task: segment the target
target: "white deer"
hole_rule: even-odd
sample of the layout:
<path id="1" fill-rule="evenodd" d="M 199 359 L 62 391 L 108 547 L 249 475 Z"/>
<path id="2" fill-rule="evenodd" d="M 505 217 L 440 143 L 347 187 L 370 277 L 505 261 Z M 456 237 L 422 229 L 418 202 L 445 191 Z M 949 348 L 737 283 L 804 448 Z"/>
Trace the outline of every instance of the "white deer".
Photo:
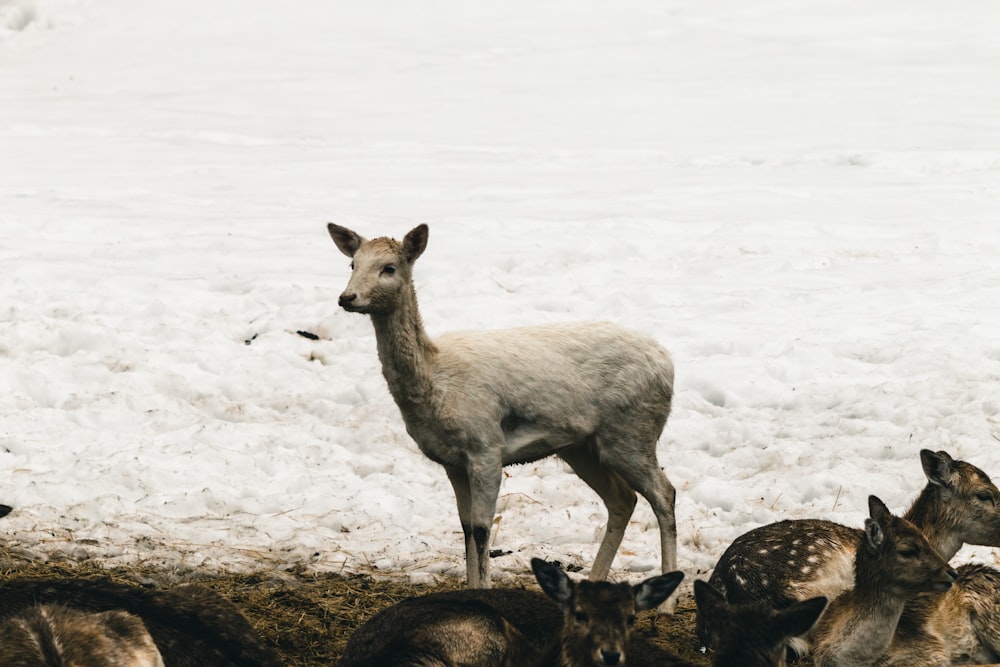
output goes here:
<path id="1" fill-rule="evenodd" d="M 659 524 L 662 572 L 676 571 L 675 489 L 657 463 L 656 444 L 670 413 L 674 373 L 669 353 L 655 341 L 610 323 L 593 322 L 447 334 L 432 341 L 424 330 L 412 280 L 413 265 L 426 248 L 429 227 L 419 224 L 400 242 L 390 238 L 365 239 L 343 226 L 330 224 L 327 229 L 340 251 L 352 258 L 352 275 L 338 302 L 347 311 L 368 314 L 373 322 L 382 371 L 411 437 L 426 456 L 443 465 L 454 490 L 465 540 L 468 585 L 472 588 L 490 588 L 488 544 L 504 465 L 529 462 L 555 453 L 603 499 L 608 511 L 607 527 L 590 573 L 590 580 L 605 580 L 635 505 L 637 491 L 648 500 Z M 670 600 L 660 610 L 673 611 Z"/>

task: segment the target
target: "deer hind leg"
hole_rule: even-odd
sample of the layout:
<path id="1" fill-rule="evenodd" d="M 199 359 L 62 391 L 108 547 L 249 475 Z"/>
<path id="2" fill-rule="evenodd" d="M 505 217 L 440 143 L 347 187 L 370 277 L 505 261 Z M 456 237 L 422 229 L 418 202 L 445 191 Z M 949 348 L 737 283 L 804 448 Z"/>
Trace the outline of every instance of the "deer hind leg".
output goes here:
<path id="1" fill-rule="evenodd" d="M 569 465 L 576 475 L 597 492 L 606 506 L 608 513 L 607 527 L 590 573 L 590 580 L 603 580 L 607 577 L 613 560 L 622 541 L 627 526 L 636 504 L 636 494 L 632 489 L 621 477 L 601 463 L 596 454 L 587 444 L 560 450 L 557 454 Z"/>
<path id="2" fill-rule="evenodd" d="M 661 571 L 665 573 L 677 570 L 677 533 L 675 511 L 676 490 L 658 464 L 656 454 L 657 435 L 647 436 L 631 431 L 629 422 L 625 421 L 616 429 L 599 435 L 598 446 L 604 466 L 614 471 L 629 486 L 645 498 L 649 503 L 658 523 L 661 554 Z M 660 614 L 672 614 L 676 598 L 675 594 L 659 606 Z"/>

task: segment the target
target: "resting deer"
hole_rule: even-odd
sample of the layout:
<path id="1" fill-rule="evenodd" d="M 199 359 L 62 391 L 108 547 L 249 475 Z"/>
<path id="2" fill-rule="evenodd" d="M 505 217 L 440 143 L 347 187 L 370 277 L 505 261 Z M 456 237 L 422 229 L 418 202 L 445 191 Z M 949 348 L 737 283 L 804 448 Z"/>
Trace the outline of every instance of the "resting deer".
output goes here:
<path id="1" fill-rule="evenodd" d="M 827 597 L 817 597 L 793 604 L 783 609 L 777 610 L 760 605 L 747 603 L 737 605 L 728 603 L 722 593 L 709 584 L 698 579 L 693 584 L 699 619 L 708 619 L 707 626 L 712 628 L 711 645 L 715 647 L 712 658 L 713 667 L 785 667 L 787 651 L 790 639 L 807 633 L 815 624 L 827 605 Z"/>
<path id="2" fill-rule="evenodd" d="M 276 653 L 263 642 L 233 603 L 211 590 L 199 586 L 185 585 L 163 590 L 143 588 L 107 580 L 41 579 L 26 578 L 0 581 L 0 619 L 27 613 L 39 605 L 68 607 L 87 613 L 119 612 L 139 617 L 157 646 L 166 667 L 279 667 L 281 663 Z"/>
<path id="3" fill-rule="evenodd" d="M 907 601 L 922 592 L 943 591 L 951 587 L 956 574 L 928 542 L 919 529 L 906 519 L 893 516 L 879 498 L 869 496 L 869 517 L 866 521 L 863 536 L 856 549 L 853 587 L 832 601 L 815 628 L 814 645 L 814 662 L 817 667 L 863 667 L 876 664 L 888 649 Z"/>
<path id="4" fill-rule="evenodd" d="M 691 667 L 688 663 L 662 649 L 645 645 L 641 658 L 630 655 L 631 632 L 636 612 L 656 607 L 674 591 L 684 576 L 679 572 L 658 575 L 633 586 L 606 582 L 574 581 L 557 566 L 537 558 L 532 560 L 532 569 L 544 594 L 526 590 L 463 590 L 410 598 L 378 613 L 359 628 L 349 641 L 339 667 L 562 667 L 612 667 L 618 665 L 670 667 Z"/>
<path id="5" fill-rule="evenodd" d="M 967 564 L 958 567 L 955 585 L 947 591 L 921 594 L 907 604 L 887 653 L 879 663 L 879 667 L 939 667 L 952 664 L 993 663 L 1000 661 L 1000 570 L 981 564 Z"/>
<path id="6" fill-rule="evenodd" d="M 728 601 L 735 603 L 753 602 L 776 608 L 784 607 L 793 602 L 821 595 L 832 599 L 853 585 L 855 549 L 862 531 L 826 520 L 804 519 L 781 521 L 752 530 L 737 538 L 719 560 L 709 581 L 716 588 L 724 592 Z M 954 459 L 944 451 L 933 452 L 925 449 L 919 454 L 928 483 L 904 516 L 922 531 L 934 549 L 946 560 L 950 560 L 965 543 L 1000 547 L 1000 507 L 996 500 L 1000 493 L 987 474 L 974 465 Z M 698 633 L 702 643 L 707 642 L 710 630 L 699 621 Z"/>
<path id="7" fill-rule="evenodd" d="M 407 431 L 425 455 L 443 466 L 454 490 L 465 540 L 467 581 L 471 588 L 489 588 L 489 539 L 504 465 L 533 461 L 555 453 L 603 499 L 608 511 L 607 527 L 590 573 L 591 580 L 605 580 L 636 503 L 636 490 L 648 500 L 659 524 L 662 572 L 676 570 L 675 490 L 657 463 L 656 444 L 670 413 L 674 372 L 669 353 L 653 340 L 611 324 L 594 322 L 448 334 L 432 341 L 424 331 L 412 278 L 413 265 L 427 247 L 428 226 L 416 226 L 401 242 L 388 238 L 365 239 L 340 225 L 330 224 L 327 229 L 340 251 L 352 258 L 352 275 L 338 302 L 346 310 L 371 316 L 384 377 L 401 412 Z"/>
<path id="8" fill-rule="evenodd" d="M 161 655 L 142 620 L 134 615 L 120 610 L 91 613 L 57 605 L 32 606 L 17 615 L 0 621 L 0 665 L 11 667 L 165 667 Z"/>

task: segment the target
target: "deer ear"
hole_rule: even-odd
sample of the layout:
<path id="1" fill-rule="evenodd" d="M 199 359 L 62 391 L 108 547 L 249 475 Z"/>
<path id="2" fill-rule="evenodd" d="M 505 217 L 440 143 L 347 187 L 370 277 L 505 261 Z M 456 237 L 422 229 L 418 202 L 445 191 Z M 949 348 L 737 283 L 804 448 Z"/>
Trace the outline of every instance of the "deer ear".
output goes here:
<path id="1" fill-rule="evenodd" d="M 825 597 L 811 598 L 775 612 L 774 620 L 776 629 L 782 637 L 794 637 L 802 635 L 809 631 L 815 624 L 826 607 L 829 600 Z"/>
<path id="2" fill-rule="evenodd" d="M 539 584 L 544 592 L 562 605 L 568 604 L 573 595 L 574 583 L 561 568 L 556 565 L 538 558 L 533 558 L 531 562 L 532 569 Z"/>
<path id="3" fill-rule="evenodd" d="M 675 571 L 647 579 L 632 588 L 637 612 L 654 608 L 669 597 L 681 582 L 684 576 L 683 572 Z"/>
<path id="4" fill-rule="evenodd" d="M 327 227 L 329 234 L 340 251 L 345 255 L 353 258 L 364 239 L 352 230 L 330 222 Z"/>
<path id="5" fill-rule="evenodd" d="M 865 530 L 866 546 L 872 551 L 877 551 L 884 541 L 884 532 L 880 524 L 875 520 L 870 518 L 865 520 Z"/>
<path id="6" fill-rule="evenodd" d="M 694 581 L 694 595 L 698 609 L 701 611 L 724 604 L 726 602 L 724 594 L 709 583 L 699 579 Z"/>
<path id="7" fill-rule="evenodd" d="M 427 244 L 429 233 L 429 227 L 425 224 L 421 224 L 413 229 L 404 237 L 403 246 L 404 252 L 407 259 L 411 264 L 424 252 Z"/>
<path id="8" fill-rule="evenodd" d="M 920 456 L 923 469 L 928 480 L 931 483 L 944 488 L 952 488 L 953 484 L 954 468 L 954 461 L 950 455 L 944 451 L 933 452 L 929 450 L 925 449 L 920 451 Z"/>
<path id="9" fill-rule="evenodd" d="M 886 505 L 877 497 L 871 494 L 868 499 L 870 518 L 865 520 L 865 534 L 868 547 L 873 550 L 878 550 L 883 543 L 885 538 L 884 527 L 885 522 L 892 516 Z"/>

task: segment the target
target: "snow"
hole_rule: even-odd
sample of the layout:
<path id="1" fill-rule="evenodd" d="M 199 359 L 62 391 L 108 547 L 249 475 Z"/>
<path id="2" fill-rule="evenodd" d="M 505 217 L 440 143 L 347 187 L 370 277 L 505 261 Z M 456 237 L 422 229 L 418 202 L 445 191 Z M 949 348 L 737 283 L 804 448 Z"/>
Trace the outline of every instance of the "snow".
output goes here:
<path id="1" fill-rule="evenodd" d="M 0 0 L 0 471 L 0 501 L 16 507 L 2 522 L 6 545 L 33 553 L 177 567 L 378 572 L 421 580 L 465 574 L 462 540 L 449 483 L 408 437 L 379 371 L 370 321 L 336 307 L 349 270 L 324 230 L 332 220 L 368 236 L 401 236 L 421 221 L 432 227 L 428 249 L 415 268 L 424 321 L 431 332 L 589 319 L 609 319 L 653 336 L 673 352 L 677 368 L 676 406 L 659 445 L 660 460 L 678 489 L 679 565 L 690 577 L 707 572 L 732 538 L 759 524 L 791 517 L 825 517 L 860 526 L 870 492 L 901 513 L 924 484 L 917 451 L 938 448 L 1000 475 L 1000 224 L 1000 5 L 962 0 L 786 0 L 462 1 L 280 3 L 275 0 Z M 604 509 L 595 495 L 555 459 L 507 469 L 494 536 L 496 580 L 525 575 L 535 554 L 590 568 L 603 529 Z M 656 519 L 641 500 L 612 572 L 633 579 L 658 567 Z M 992 549 L 966 547 L 956 560 L 999 562 Z"/>

